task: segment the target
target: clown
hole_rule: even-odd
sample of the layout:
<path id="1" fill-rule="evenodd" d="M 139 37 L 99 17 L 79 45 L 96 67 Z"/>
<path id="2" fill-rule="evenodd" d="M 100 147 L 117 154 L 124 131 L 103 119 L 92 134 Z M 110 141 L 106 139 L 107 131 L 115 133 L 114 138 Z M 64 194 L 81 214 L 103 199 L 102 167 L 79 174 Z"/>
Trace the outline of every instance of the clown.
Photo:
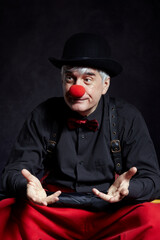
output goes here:
<path id="1" fill-rule="evenodd" d="M 115 106 L 111 109 L 118 114 L 109 115 L 111 102 L 108 91 L 112 77 L 117 76 L 122 70 L 121 64 L 111 58 L 110 48 L 106 40 L 94 34 L 80 33 L 72 36 L 66 42 L 61 59 L 51 58 L 49 59 L 53 65 L 61 69 L 61 73 L 63 92 L 63 97 L 50 99 L 39 105 L 31 114 L 26 121 L 13 148 L 9 161 L 4 170 L 3 177 L 3 186 L 8 198 L 2 201 L 0 206 L 3 210 L 3 219 L 6 219 L 5 226 L 1 232 L 4 239 L 10 239 L 10 232 L 4 229 L 12 229 L 12 238 L 17 239 L 106 239 L 110 240 L 117 239 L 159 239 L 159 229 L 158 225 L 160 218 L 158 213 L 160 209 L 159 205 L 150 202 L 160 196 L 160 172 L 153 144 L 142 116 L 134 106 L 120 99 L 115 99 Z M 116 165 L 120 168 L 119 175 L 115 177 L 115 164 L 113 160 L 113 155 L 121 152 L 123 162 Z M 110 131 L 112 127 L 118 129 L 112 133 L 119 138 L 112 141 Z M 111 150 L 111 143 L 119 143 L 115 148 Z M 111 118 L 116 119 L 110 126 Z M 6 214 L 10 211 L 10 217 Z"/>

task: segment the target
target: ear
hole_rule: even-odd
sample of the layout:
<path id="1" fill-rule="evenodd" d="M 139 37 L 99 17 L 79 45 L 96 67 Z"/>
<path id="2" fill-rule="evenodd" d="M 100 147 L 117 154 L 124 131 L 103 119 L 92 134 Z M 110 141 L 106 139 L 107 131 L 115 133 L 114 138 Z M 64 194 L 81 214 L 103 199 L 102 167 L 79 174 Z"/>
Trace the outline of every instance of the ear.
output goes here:
<path id="1" fill-rule="evenodd" d="M 107 90 L 108 91 L 110 84 L 110 77 L 108 77 L 104 80 L 103 85 L 102 95 L 106 94 Z"/>

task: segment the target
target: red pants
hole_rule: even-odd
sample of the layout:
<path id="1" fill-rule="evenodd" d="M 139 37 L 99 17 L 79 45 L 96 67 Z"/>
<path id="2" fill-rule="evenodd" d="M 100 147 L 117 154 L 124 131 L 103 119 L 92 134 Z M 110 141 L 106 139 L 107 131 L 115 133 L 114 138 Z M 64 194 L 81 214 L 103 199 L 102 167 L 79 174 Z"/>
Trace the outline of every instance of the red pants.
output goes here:
<path id="1" fill-rule="evenodd" d="M 129 240 L 160 240 L 160 204 L 156 203 L 146 203 L 130 206 L 123 207 L 114 213 L 100 212 L 96 212 L 96 213 L 80 209 L 62 208 L 39 206 L 29 202 L 24 202 L 20 204 L 15 202 L 15 198 L 2 200 L 0 203 L 0 239 L 9 240 L 13 239 L 16 240 L 54 240 L 52 239 L 61 240 L 76 240 L 81 239 L 86 240 L 90 239 L 95 240 L 105 239 L 112 240 L 124 239 Z"/>

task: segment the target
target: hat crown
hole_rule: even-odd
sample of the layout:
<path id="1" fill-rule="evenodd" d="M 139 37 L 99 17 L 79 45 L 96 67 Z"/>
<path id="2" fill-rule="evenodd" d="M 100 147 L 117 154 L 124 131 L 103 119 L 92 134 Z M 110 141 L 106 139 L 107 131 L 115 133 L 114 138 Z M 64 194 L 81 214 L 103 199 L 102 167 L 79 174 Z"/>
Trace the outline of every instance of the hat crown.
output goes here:
<path id="1" fill-rule="evenodd" d="M 108 42 L 102 37 L 98 35 L 90 33 L 78 33 L 73 35 L 72 35 L 66 42 L 64 46 L 63 53 L 61 59 L 57 59 L 53 57 L 50 57 L 49 59 L 53 65 L 59 68 L 60 68 L 65 65 L 81 67 L 88 67 L 96 69 L 103 71 L 107 73 L 112 77 L 113 77 L 119 74 L 122 70 L 122 66 L 117 62 L 111 58 L 111 51 Z"/>
<path id="2" fill-rule="evenodd" d="M 66 42 L 64 47 L 63 52 L 62 58 L 65 59 L 71 59 L 88 58 L 99 59 L 110 58 L 111 52 L 110 48 L 107 42 L 104 38 L 99 36 L 95 34 L 85 33 L 79 33 L 70 37 Z"/>

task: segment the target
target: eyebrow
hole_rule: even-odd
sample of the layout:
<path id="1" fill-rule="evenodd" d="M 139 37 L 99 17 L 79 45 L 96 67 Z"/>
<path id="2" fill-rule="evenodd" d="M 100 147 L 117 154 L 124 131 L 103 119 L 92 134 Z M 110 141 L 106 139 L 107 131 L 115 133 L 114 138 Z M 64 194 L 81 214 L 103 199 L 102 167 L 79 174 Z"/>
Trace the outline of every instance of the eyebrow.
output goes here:
<path id="1" fill-rule="evenodd" d="M 85 75 L 95 76 L 95 74 L 91 72 L 84 72 L 84 76 Z"/>
<path id="2" fill-rule="evenodd" d="M 95 73 L 89 72 L 84 72 L 83 75 L 95 76 Z M 65 74 L 74 74 L 74 72 L 69 70 L 67 70 L 66 69 Z"/>

